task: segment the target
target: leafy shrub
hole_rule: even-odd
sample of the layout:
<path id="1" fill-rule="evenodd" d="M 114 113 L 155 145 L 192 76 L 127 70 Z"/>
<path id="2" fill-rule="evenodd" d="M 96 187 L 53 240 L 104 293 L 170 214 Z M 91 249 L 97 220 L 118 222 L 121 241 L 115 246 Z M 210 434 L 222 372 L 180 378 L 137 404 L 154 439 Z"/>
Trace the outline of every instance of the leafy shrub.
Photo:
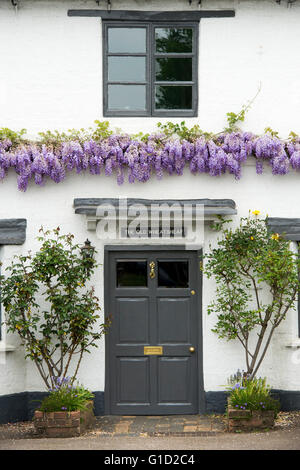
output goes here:
<path id="1" fill-rule="evenodd" d="M 218 318 L 212 331 L 221 339 L 238 340 L 244 349 L 247 369 L 247 374 L 255 377 L 266 355 L 275 331 L 295 306 L 300 286 L 299 277 L 300 261 L 298 256 L 291 250 L 290 241 L 269 229 L 268 219 L 259 219 L 260 210 L 255 210 L 247 218 L 242 216 L 238 227 L 222 228 L 222 238 L 217 242 L 217 246 L 205 255 L 206 263 L 204 267 L 204 271 L 208 278 L 214 277 L 216 281 L 216 290 L 214 298 L 207 308 L 208 314 L 214 314 Z M 268 299 L 264 296 L 267 290 L 270 294 Z"/>
<path id="2" fill-rule="evenodd" d="M 87 282 L 91 279 L 97 264 L 92 254 L 83 255 L 80 245 L 74 242 L 74 234 L 60 235 L 60 228 L 58 227 L 52 231 L 41 229 L 38 239 L 41 244 L 40 249 L 35 253 L 30 252 L 26 255 L 16 255 L 6 270 L 10 273 L 6 276 L 0 276 L 1 301 L 6 311 L 6 318 L 7 332 L 17 333 L 25 348 L 25 358 L 31 359 L 35 364 L 48 390 L 54 388 L 53 377 L 66 377 L 72 363 L 75 368 L 73 381 L 76 377 L 84 354 L 90 352 L 92 347 L 98 347 L 98 341 L 106 331 L 107 324 L 98 324 L 99 314 L 101 309 L 99 299 L 95 296 L 94 287 L 88 287 Z M 42 300 L 47 303 L 48 308 L 44 310 Z"/>
<path id="3" fill-rule="evenodd" d="M 65 411 L 72 411 L 85 410 L 86 408 L 87 402 L 93 400 L 94 396 L 90 391 L 79 384 L 73 386 L 69 377 L 63 378 L 57 378 L 53 379 L 55 384 L 54 389 L 50 390 L 50 393 L 41 403 L 39 410 L 44 412 Z"/>
<path id="4" fill-rule="evenodd" d="M 39 138 L 39 143 L 51 146 L 58 146 L 66 142 L 78 141 L 82 143 L 91 139 L 97 141 L 107 138 L 114 133 L 109 129 L 109 121 L 103 121 L 95 120 L 96 127 L 94 128 L 90 127 L 87 129 L 82 128 L 78 130 L 73 128 L 65 132 L 57 130 L 52 131 L 48 130 L 43 132 L 38 132 Z M 1 139 L 1 132 L 0 137 Z"/>
<path id="5" fill-rule="evenodd" d="M 266 378 L 249 378 L 245 376 L 228 388 L 229 392 L 229 407 L 246 410 L 273 410 L 277 414 L 280 408 L 280 404 L 279 401 L 271 397 L 270 388 L 266 383 Z"/>

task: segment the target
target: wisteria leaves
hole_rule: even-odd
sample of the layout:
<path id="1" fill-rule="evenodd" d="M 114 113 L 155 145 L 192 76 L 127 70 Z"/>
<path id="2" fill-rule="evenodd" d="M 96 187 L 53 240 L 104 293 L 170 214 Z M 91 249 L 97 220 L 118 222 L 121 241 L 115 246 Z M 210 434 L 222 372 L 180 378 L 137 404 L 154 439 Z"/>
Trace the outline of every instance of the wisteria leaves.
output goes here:
<path id="1" fill-rule="evenodd" d="M 300 137 L 291 141 L 283 141 L 277 137 L 270 134 L 256 136 L 249 132 L 233 132 L 220 134 L 213 139 L 207 139 L 203 136 L 190 141 L 173 137 L 166 138 L 165 134 L 151 134 L 146 141 L 137 140 L 127 135 L 112 135 L 102 140 L 69 140 L 54 146 L 48 146 L 35 143 L 27 143 L 14 147 L 9 139 L 0 140 L 0 179 L 4 179 L 10 168 L 18 174 L 18 189 L 25 192 L 31 180 L 38 185 L 43 185 L 48 177 L 57 183 L 63 181 L 67 173 L 74 171 L 78 173 L 88 171 L 95 176 L 103 173 L 107 176 L 115 175 L 118 184 L 122 184 L 126 177 L 130 183 L 148 181 L 154 174 L 160 180 L 165 173 L 181 175 L 187 166 L 192 174 L 206 173 L 212 176 L 219 176 L 227 172 L 234 175 L 236 179 L 240 179 L 242 163 L 250 157 L 256 160 L 256 174 L 262 174 L 264 162 L 271 166 L 272 174 L 286 175 L 290 169 L 300 170 Z"/>

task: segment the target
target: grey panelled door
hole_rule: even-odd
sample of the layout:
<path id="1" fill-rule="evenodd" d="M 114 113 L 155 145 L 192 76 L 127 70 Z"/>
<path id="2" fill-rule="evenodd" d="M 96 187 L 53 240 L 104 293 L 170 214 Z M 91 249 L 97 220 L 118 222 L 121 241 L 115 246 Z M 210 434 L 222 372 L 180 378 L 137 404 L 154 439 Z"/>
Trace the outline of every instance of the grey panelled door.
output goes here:
<path id="1" fill-rule="evenodd" d="M 197 353 L 198 343 L 197 300 L 197 253 L 184 251 L 115 251 L 109 253 L 106 294 L 109 298 L 107 302 L 108 313 L 113 320 L 108 334 L 109 401 L 111 414 L 185 414 L 198 412 L 198 374 Z"/>

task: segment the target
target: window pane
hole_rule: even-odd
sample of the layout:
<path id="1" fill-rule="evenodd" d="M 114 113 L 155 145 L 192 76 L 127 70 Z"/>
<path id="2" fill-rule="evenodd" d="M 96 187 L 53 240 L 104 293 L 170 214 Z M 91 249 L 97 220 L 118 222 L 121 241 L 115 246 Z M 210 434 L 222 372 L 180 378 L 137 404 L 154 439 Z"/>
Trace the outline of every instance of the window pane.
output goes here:
<path id="1" fill-rule="evenodd" d="M 140 111 L 146 109 L 146 85 L 108 85 L 108 110 Z"/>
<path id="2" fill-rule="evenodd" d="M 157 81 L 192 81 L 192 58 L 160 58 L 155 60 L 155 72 Z"/>
<path id="3" fill-rule="evenodd" d="M 156 52 L 165 53 L 185 53 L 192 52 L 193 38 L 193 28 L 155 28 L 155 32 Z"/>
<path id="4" fill-rule="evenodd" d="M 158 287 L 186 288 L 189 286 L 188 261 L 158 261 Z"/>
<path id="5" fill-rule="evenodd" d="M 111 53 L 142 53 L 146 52 L 146 28 L 108 28 L 108 51 Z"/>
<path id="6" fill-rule="evenodd" d="M 141 81 L 145 81 L 146 77 L 145 75 L 146 67 L 146 59 L 143 57 L 108 57 L 108 81 L 134 81 L 136 82 Z"/>
<path id="7" fill-rule="evenodd" d="M 117 264 L 117 287 L 147 287 L 147 265 L 146 261 L 118 261 Z"/>
<path id="8" fill-rule="evenodd" d="M 192 86 L 156 86 L 155 95 L 155 103 L 156 109 L 192 109 Z"/>

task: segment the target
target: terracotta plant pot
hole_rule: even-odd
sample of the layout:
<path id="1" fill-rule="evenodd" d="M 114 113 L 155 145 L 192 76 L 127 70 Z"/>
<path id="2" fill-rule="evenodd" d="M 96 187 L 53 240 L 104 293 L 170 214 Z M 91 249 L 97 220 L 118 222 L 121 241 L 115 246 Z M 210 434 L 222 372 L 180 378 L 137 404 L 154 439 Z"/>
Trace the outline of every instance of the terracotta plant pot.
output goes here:
<path id="1" fill-rule="evenodd" d="M 274 426 L 275 414 L 274 410 L 241 410 L 233 408 L 228 407 L 227 414 L 227 429 L 229 432 L 240 431 L 240 430 L 247 431 L 258 429 L 270 428 Z"/>
<path id="2" fill-rule="evenodd" d="M 83 411 L 67 411 L 45 412 L 37 410 L 35 412 L 33 420 L 35 428 L 41 437 L 74 437 L 82 434 L 94 423 L 95 419 L 93 408 L 93 401 L 87 403 L 87 409 Z"/>

